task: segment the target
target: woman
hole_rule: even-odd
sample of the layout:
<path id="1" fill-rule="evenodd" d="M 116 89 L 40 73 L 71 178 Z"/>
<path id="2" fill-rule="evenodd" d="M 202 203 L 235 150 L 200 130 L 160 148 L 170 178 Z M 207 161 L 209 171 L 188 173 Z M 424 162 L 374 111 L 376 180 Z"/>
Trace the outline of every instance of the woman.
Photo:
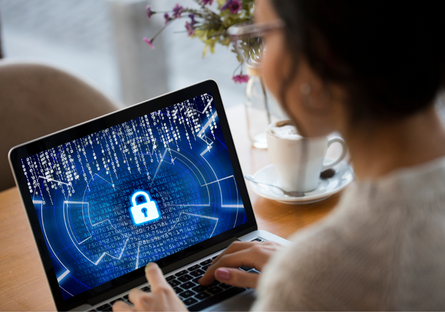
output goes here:
<path id="1" fill-rule="evenodd" d="M 257 287 L 260 295 L 252 310 L 445 310 L 445 176 L 445 132 L 433 105 L 435 98 L 445 85 L 445 6 L 443 1 L 417 3 L 413 1 L 393 3 L 373 1 L 369 2 L 350 0 L 258 0 L 256 8 L 256 29 L 261 30 L 267 48 L 262 59 L 263 78 L 268 87 L 306 137 L 324 136 L 334 131 L 339 131 L 348 144 L 357 182 L 345 191 L 337 208 L 325 220 L 294 234 L 290 247 L 277 252 L 278 246 L 272 244 L 235 243 L 215 260 L 200 282 L 204 285 L 211 283 L 214 279 L 237 286 Z M 165 281 L 156 264 L 149 264 L 146 269 L 153 292 L 148 295 L 136 290 L 129 295 L 135 307 L 116 302 L 113 310 L 181 310 L 185 308 Z M 235 269 L 242 265 L 252 266 L 264 272 L 260 276 Z"/>

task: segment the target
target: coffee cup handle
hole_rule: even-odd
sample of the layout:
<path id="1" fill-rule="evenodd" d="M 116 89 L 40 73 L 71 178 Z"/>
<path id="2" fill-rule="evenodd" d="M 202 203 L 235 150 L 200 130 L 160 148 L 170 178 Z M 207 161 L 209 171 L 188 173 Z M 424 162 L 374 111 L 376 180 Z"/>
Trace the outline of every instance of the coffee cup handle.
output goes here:
<path id="1" fill-rule="evenodd" d="M 334 143 L 340 143 L 342 146 L 342 152 L 339 158 L 327 164 L 323 164 L 322 172 L 323 170 L 329 169 L 333 167 L 339 163 L 346 157 L 347 153 L 347 147 L 345 142 L 342 138 L 338 137 L 333 137 L 328 139 L 328 148 Z"/>

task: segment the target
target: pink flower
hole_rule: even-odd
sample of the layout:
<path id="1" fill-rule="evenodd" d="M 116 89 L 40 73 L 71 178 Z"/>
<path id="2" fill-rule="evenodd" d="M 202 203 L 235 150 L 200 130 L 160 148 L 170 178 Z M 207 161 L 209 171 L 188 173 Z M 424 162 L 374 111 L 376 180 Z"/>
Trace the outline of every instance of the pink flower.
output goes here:
<path id="1" fill-rule="evenodd" d="M 237 75 L 232 78 L 234 81 L 234 82 L 242 84 L 240 83 L 247 83 L 249 79 L 249 76 L 248 75 L 244 75 L 240 74 L 238 75 Z"/>
<path id="2" fill-rule="evenodd" d="M 183 7 L 178 4 L 177 3 L 173 9 L 173 18 L 180 18 L 182 13 L 183 13 Z"/>
<path id="3" fill-rule="evenodd" d="M 241 2 L 238 0 L 232 0 L 228 6 L 229 10 L 230 10 L 231 14 L 236 14 L 241 10 L 242 6 Z"/>
<path id="4" fill-rule="evenodd" d="M 149 45 L 151 49 L 155 49 L 154 48 L 152 41 L 154 40 L 150 40 L 145 37 L 142 39 Z"/>
<path id="5" fill-rule="evenodd" d="M 233 0 L 229 0 L 221 7 L 221 11 L 225 11 L 228 7 L 229 5 L 232 1 Z"/>
<path id="6" fill-rule="evenodd" d="M 146 13 L 149 20 L 154 13 L 151 9 L 150 5 L 147 5 L 146 9 Z"/>
<path id="7" fill-rule="evenodd" d="M 212 4 L 214 0 L 202 0 L 203 4 L 206 5 L 212 5 Z"/>
<path id="8" fill-rule="evenodd" d="M 185 27 L 187 31 L 187 34 L 189 37 L 194 35 L 195 33 L 195 31 L 192 24 L 187 21 L 186 20 Z"/>
<path id="9" fill-rule="evenodd" d="M 170 14 L 166 13 L 164 14 L 165 24 L 166 25 L 169 23 L 170 19 L 169 15 Z"/>
<path id="10" fill-rule="evenodd" d="M 195 19 L 195 16 L 192 12 L 191 14 L 189 14 L 190 19 L 191 17 L 191 25 L 193 26 L 197 23 Z"/>
<path id="11" fill-rule="evenodd" d="M 231 13 L 232 14 L 236 14 L 241 10 L 242 6 L 241 1 L 237 0 L 229 0 L 221 7 L 221 11 L 226 11 L 224 10 L 229 9 Z"/>

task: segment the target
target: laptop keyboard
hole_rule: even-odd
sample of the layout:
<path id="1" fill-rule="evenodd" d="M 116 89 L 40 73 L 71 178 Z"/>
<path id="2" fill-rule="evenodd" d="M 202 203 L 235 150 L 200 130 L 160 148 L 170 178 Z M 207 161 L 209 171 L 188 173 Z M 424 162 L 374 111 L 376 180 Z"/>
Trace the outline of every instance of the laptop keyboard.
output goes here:
<path id="1" fill-rule="evenodd" d="M 173 287 L 178 296 L 190 311 L 198 311 L 223 301 L 247 290 L 247 288 L 234 287 L 214 280 L 209 286 L 201 286 L 198 282 L 212 262 L 217 256 L 214 257 L 176 273 L 176 274 L 166 277 L 167 282 Z M 128 294 L 93 309 L 89 310 L 89 312 L 98 311 L 112 311 L 112 305 L 117 301 L 122 300 L 127 303 L 131 303 L 128 298 Z M 239 269 L 253 273 L 259 273 L 257 270 L 243 266 Z M 146 292 L 150 292 L 151 290 L 149 286 L 144 286 L 139 289 Z M 260 238 L 256 238 L 251 241 L 264 241 Z"/>

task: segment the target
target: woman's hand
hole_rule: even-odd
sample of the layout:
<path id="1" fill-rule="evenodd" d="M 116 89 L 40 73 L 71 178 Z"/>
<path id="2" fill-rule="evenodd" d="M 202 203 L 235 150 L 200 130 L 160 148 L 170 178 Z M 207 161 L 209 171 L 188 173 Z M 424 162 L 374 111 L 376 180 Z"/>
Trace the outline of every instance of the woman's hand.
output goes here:
<path id="1" fill-rule="evenodd" d="M 249 267 L 261 271 L 272 255 L 283 246 L 273 242 L 234 242 L 222 253 L 215 259 L 207 270 L 204 276 L 199 281 L 201 285 L 208 285 L 215 279 L 219 281 L 233 286 L 242 287 L 256 288 L 260 274 L 251 273 L 238 269 L 241 266 Z"/>
<path id="2" fill-rule="evenodd" d="M 162 272 L 156 263 L 150 263 L 145 267 L 146 276 L 151 288 L 151 292 L 145 292 L 139 289 L 133 289 L 129 294 L 129 299 L 135 306 L 131 306 L 123 301 L 116 301 L 113 306 L 113 311 L 117 312 L 118 311 L 187 311 L 186 307 L 181 301 L 171 286 L 167 282 L 164 277 Z"/>

